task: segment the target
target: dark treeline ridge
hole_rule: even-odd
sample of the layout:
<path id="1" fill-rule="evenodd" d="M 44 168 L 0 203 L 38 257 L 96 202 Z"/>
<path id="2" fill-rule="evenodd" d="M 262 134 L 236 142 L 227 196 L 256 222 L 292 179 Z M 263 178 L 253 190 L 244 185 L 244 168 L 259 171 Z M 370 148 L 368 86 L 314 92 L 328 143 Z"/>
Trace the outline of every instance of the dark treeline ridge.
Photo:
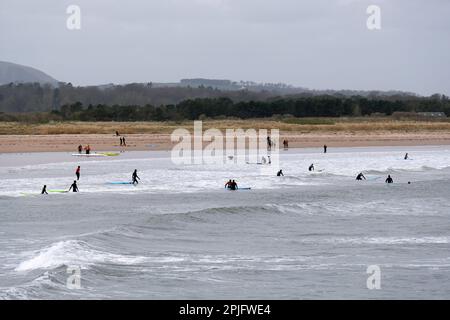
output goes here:
<path id="1" fill-rule="evenodd" d="M 315 117 L 365 116 L 379 114 L 390 116 L 395 112 L 403 113 L 420 112 L 444 112 L 447 116 L 450 115 L 450 98 L 440 95 L 435 95 L 430 97 L 417 97 L 405 99 L 371 99 L 357 96 L 353 97 L 320 96 L 271 99 L 267 101 L 246 101 L 234 102 L 229 98 L 201 98 L 185 100 L 177 104 L 171 104 L 158 106 L 148 105 L 141 106 L 133 105 L 122 106 L 118 105 L 109 106 L 104 104 L 92 105 L 84 105 L 80 102 L 63 105 L 60 109 L 40 114 L 42 120 L 99 121 L 174 121 L 204 119 L 209 118 L 215 119 L 236 118 L 246 119 L 253 118 L 264 118 L 276 116 Z M 0 120 L 5 121 L 17 121 L 18 114 L 2 114 Z"/>

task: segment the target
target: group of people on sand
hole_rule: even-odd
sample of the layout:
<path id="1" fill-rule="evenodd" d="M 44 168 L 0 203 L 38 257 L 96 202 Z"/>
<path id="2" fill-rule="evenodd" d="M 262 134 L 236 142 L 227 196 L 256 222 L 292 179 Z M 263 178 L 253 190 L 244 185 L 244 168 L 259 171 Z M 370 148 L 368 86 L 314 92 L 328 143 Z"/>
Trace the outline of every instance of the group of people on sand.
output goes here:
<path id="1" fill-rule="evenodd" d="M 86 154 L 90 154 L 91 148 L 89 144 L 88 145 L 84 147 L 81 145 L 78 146 L 78 153 L 81 154 L 82 154 L 82 153 L 84 149 Z"/>
<path id="2" fill-rule="evenodd" d="M 117 136 L 121 137 L 119 138 L 120 142 L 120 146 L 124 146 L 124 147 L 128 146 L 126 144 L 126 140 L 124 136 L 120 136 L 119 132 L 117 130 L 116 132 L 116 136 Z"/>

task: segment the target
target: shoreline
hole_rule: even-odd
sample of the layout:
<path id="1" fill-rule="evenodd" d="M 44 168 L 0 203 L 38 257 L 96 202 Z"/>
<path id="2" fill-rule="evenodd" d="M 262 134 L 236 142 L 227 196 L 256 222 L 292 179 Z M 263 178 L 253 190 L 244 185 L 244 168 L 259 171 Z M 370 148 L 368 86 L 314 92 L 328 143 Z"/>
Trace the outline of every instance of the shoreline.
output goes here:
<path id="1" fill-rule="evenodd" d="M 90 144 L 92 152 L 101 151 L 164 151 L 171 150 L 178 142 L 170 142 L 170 134 L 142 133 L 144 134 L 125 134 L 127 146 L 122 148 L 119 144 L 119 137 L 111 134 L 62 134 L 40 135 L 0 135 L 0 153 L 57 152 L 72 152 L 77 153 L 77 146 L 80 144 L 84 146 Z M 321 148 L 325 143 L 329 148 L 338 147 L 360 147 L 383 146 L 431 146 L 450 145 L 450 132 L 428 132 L 406 133 L 387 132 L 367 133 L 338 132 L 320 133 L 310 133 L 280 132 L 280 150 L 283 139 L 288 139 L 290 148 Z M 207 146 L 210 142 L 204 142 L 203 147 Z"/>

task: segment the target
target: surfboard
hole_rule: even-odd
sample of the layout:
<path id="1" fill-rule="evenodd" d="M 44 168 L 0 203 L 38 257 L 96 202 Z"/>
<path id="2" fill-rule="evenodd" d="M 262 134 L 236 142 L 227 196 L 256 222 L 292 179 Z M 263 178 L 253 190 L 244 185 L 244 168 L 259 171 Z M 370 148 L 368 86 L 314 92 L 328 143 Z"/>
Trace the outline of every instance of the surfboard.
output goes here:
<path id="1" fill-rule="evenodd" d="M 107 156 L 119 156 L 120 154 L 121 153 L 109 152 L 105 152 L 101 153 L 97 153 L 99 154 Z"/>
<path id="2" fill-rule="evenodd" d="M 133 184 L 132 182 L 107 182 L 106 184 L 120 185 Z"/>
<path id="3" fill-rule="evenodd" d="M 70 191 L 66 190 L 47 190 L 47 192 L 52 193 L 66 193 Z"/>
<path id="4" fill-rule="evenodd" d="M 103 154 L 99 154 L 94 153 L 90 154 L 72 154 L 72 156 L 88 157 L 104 157 L 107 155 Z"/>

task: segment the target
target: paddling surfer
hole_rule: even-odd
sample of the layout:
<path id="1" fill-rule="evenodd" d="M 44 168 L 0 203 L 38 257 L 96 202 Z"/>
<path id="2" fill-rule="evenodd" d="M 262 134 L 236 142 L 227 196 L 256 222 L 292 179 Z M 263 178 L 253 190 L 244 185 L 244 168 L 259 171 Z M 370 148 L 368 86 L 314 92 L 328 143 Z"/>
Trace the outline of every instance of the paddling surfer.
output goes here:
<path id="1" fill-rule="evenodd" d="M 132 184 L 136 184 L 140 183 L 138 181 L 138 178 L 140 181 L 140 177 L 137 174 L 137 169 L 135 169 L 132 175 Z"/>
<path id="2" fill-rule="evenodd" d="M 78 185 L 77 187 L 77 182 L 75 179 L 72 185 L 71 185 L 68 191 L 71 192 L 69 191 L 73 190 L 73 192 L 79 192 Z"/>
<path id="3" fill-rule="evenodd" d="M 362 172 L 358 174 L 356 178 L 356 180 L 364 180 L 362 179 L 366 180 L 366 178 L 363 174 Z"/>

